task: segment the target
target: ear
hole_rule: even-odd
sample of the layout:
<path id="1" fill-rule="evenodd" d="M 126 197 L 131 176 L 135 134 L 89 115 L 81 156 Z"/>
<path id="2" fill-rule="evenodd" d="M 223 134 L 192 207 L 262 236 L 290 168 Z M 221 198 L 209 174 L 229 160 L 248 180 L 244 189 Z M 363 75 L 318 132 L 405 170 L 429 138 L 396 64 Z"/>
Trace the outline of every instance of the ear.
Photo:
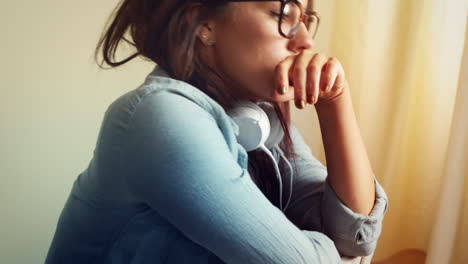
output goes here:
<path id="1" fill-rule="evenodd" d="M 200 26 L 197 31 L 197 35 L 198 37 L 201 41 L 203 43 L 206 45 L 211 46 L 215 43 L 215 32 L 214 28 L 215 28 L 214 22 L 206 22 L 201 25 Z"/>
<path id="2" fill-rule="evenodd" d="M 199 40 L 206 45 L 210 46 L 214 44 L 215 42 L 215 21 L 212 19 L 210 19 L 201 24 L 198 28 L 196 33 Z M 188 7 L 187 16 L 186 14 L 187 23 L 190 24 L 195 23 L 198 17 L 200 10 L 201 4 L 199 3 L 193 3 Z"/>

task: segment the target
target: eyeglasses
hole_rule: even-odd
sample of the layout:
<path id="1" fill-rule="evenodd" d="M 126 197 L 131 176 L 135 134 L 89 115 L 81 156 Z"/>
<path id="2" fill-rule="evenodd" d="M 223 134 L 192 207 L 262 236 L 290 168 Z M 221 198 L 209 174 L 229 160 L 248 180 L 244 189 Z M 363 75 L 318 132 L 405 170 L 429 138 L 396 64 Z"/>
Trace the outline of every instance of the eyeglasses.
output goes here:
<path id="1" fill-rule="evenodd" d="M 278 30 L 281 36 L 290 39 L 294 38 L 297 33 L 302 22 L 304 23 L 311 38 L 314 39 L 317 33 L 318 27 L 320 22 L 320 18 L 317 12 L 309 9 L 305 11 L 301 3 L 297 0 L 225 0 L 231 2 L 238 2 L 261 1 L 281 1 L 281 7 L 279 13 L 273 12 L 270 14 L 278 19 Z M 210 0 L 196 0 L 193 2 L 206 2 Z"/>

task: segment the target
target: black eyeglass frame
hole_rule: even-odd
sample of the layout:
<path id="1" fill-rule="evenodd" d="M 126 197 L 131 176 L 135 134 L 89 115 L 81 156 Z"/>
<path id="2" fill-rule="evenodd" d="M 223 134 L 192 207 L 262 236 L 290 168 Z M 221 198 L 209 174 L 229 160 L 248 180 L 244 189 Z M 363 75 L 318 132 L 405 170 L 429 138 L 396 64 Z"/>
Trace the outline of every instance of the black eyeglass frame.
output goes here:
<path id="1" fill-rule="evenodd" d="M 264 1 L 281 1 L 280 15 L 278 23 L 278 30 L 281 36 L 286 37 L 284 38 L 290 39 L 294 38 L 296 34 L 301 22 L 304 22 L 308 30 L 310 30 L 307 23 L 305 19 L 308 21 L 315 18 L 317 21 L 314 31 L 312 35 L 312 39 L 315 39 L 318 29 L 320 22 L 320 18 L 317 12 L 312 9 L 312 7 L 308 10 L 304 11 L 303 5 L 297 0 L 224 0 L 230 2 L 241 2 Z M 290 30 L 291 35 L 286 35 L 281 29 L 284 13 L 284 9 L 286 5 L 291 2 L 299 6 L 301 12 L 301 16 L 298 24 L 294 26 L 294 28 Z M 193 2 L 207 2 L 211 0 L 193 0 Z"/>

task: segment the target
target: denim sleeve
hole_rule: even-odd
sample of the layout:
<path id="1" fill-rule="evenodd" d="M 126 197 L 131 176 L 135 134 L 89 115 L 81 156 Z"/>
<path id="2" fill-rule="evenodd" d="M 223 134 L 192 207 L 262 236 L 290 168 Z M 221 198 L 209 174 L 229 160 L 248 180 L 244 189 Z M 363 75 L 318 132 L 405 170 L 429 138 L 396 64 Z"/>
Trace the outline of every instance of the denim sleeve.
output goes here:
<path id="1" fill-rule="evenodd" d="M 149 95 L 139 103 L 132 118 L 122 155 L 122 165 L 129 173 L 126 179 L 131 193 L 148 204 L 189 239 L 213 253 L 226 263 L 270 263 L 340 263 L 340 257 L 332 240 L 323 234 L 315 231 L 302 231 L 289 221 L 281 211 L 271 204 L 251 179 L 249 173 L 239 165 L 231 152 L 223 134 L 213 116 L 199 105 L 188 98 L 172 93 L 161 92 L 156 94 Z"/>
<path id="2" fill-rule="evenodd" d="M 293 191 L 290 205 L 285 213 L 289 219 L 301 229 L 306 230 L 313 230 L 322 232 L 333 240 L 339 252 L 344 255 L 351 256 L 366 256 L 373 253 L 382 229 L 382 222 L 388 206 L 387 194 L 374 176 L 376 199 L 372 210 L 369 216 L 365 216 L 354 212 L 341 201 L 327 180 L 327 169 L 313 155 L 310 149 L 304 141 L 297 128 L 292 123 L 290 130 L 294 150 L 299 156 L 293 159 L 296 163 L 297 169 L 293 169 Z"/>

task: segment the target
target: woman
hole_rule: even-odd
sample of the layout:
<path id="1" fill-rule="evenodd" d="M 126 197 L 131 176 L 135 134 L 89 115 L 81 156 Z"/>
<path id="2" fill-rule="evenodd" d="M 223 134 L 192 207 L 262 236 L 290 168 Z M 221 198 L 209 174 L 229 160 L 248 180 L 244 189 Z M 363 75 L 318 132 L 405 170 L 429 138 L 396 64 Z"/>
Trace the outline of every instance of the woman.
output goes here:
<path id="1" fill-rule="evenodd" d="M 55 235 L 45 263 L 340 263 L 340 254 L 354 256 L 371 254 L 375 248 L 387 207 L 387 196 L 374 177 L 356 122 L 344 70 L 338 60 L 313 52 L 318 19 L 310 1 L 302 0 L 250 1 L 124 0 L 118 7 L 96 50 L 96 54 L 102 49 L 104 62 L 113 67 L 119 66 L 140 55 L 158 64 L 141 86 L 117 99 L 108 109 L 104 118 L 93 158 L 88 167 L 76 180 L 60 217 Z M 285 181 L 292 181 L 289 204 L 282 210 L 283 201 L 277 199 L 279 186 L 272 163 L 262 151 L 247 151 L 235 140 L 240 128 L 227 113 L 241 101 L 268 102 L 273 105 L 285 135 L 277 147 L 271 149 Z M 308 103 L 316 107 L 321 127 L 328 169 L 317 161 L 290 119 L 289 108 L 290 99 L 301 109 Z M 133 44 L 137 51 L 134 55 L 120 62 L 115 62 L 115 52 L 121 40 Z M 125 37 L 127 30 L 132 39 Z"/>

